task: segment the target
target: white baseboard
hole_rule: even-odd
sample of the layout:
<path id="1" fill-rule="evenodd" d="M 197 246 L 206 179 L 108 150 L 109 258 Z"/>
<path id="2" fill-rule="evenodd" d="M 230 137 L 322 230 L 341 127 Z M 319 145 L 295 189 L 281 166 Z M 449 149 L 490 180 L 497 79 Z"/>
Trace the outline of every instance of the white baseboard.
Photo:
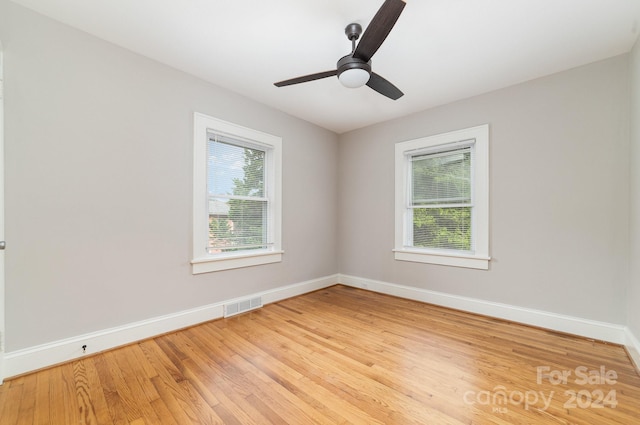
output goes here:
<path id="1" fill-rule="evenodd" d="M 244 296 L 240 298 L 229 300 L 133 323 L 52 342 L 11 352 L 5 352 L 4 357 L 4 378 L 22 374 L 79 358 L 83 356 L 107 350 L 208 321 L 223 318 L 223 305 L 229 303 L 243 299 L 261 296 L 264 304 L 272 303 L 285 299 L 328 287 L 338 283 L 339 275 L 333 275 Z M 87 346 L 86 353 L 82 348 L 83 344 Z M 0 384 L 3 377 L 0 375 Z"/>
<path id="2" fill-rule="evenodd" d="M 538 310 L 520 307 L 460 296 L 379 281 L 347 275 L 339 275 L 339 282 L 346 285 L 400 297 L 493 317 L 589 338 L 623 345 L 626 341 L 625 326 L 564 315 Z"/>
<path id="3" fill-rule="evenodd" d="M 640 373 L 640 342 L 627 326 L 625 329 L 626 339 L 625 345 L 628 353 L 637 371 Z"/>
<path id="4" fill-rule="evenodd" d="M 503 319 L 618 344 L 625 345 L 636 367 L 640 370 L 640 342 L 626 326 L 602 322 L 460 296 L 347 275 L 337 274 L 321 278 L 247 295 L 243 297 L 229 300 L 104 330 L 77 336 L 15 351 L 4 353 L 4 362 L 0 367 L 0 371 L 4 368 L 4 377 L 11 377 L 121 346 L 194 325 L 223 317 L 223 305 L 243 299 L 261 296 L 264 305 L 328 287 L 337 283 L 395 296 Z M 83 344 L 87 346 L 86 354 L 82 349 Z"/>

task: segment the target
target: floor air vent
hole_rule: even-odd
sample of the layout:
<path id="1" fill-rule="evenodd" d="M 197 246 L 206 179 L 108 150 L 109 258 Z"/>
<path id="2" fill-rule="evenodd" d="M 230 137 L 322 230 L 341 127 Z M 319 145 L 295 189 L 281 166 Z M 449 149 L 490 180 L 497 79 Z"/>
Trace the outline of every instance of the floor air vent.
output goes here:
<path id="1" fill-rule="evenodd" d="M 224 317 L 229 317 L 262 307 L 263 306 L 261 297 L 254 298 L 248 299 L 224 305 Z"/>

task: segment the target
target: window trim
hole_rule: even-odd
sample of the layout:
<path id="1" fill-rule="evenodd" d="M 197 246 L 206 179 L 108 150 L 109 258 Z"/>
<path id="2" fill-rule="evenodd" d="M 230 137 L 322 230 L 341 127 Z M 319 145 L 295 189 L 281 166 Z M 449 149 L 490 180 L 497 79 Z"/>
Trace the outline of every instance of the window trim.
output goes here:
<path id="1" fill-rule="evenodd" d="M 192 274 L 197 274 L 273 263 L 282 261 L 281 228 L 282 218 L 282 138 L 228 122 L 196 112 L 194 116 L 194 138 L 193 223 Z M 207 142 L 209 133 L 215 133 L 246 141 L 266 151 L 265 163 L 267 185 L 265 194 L 270 197 L 268 230 L 273 244 L 265 249 L 213 254 L 207 253 L 208 236 L 207 167 Z"/>
<path id="2" fill-rule="evenodd" d="M 395 148 L 395 240 L 393 252 L 396 260 L 444 265 L 488 270 L 490 258 L 489 253 L 489 124 L 483 125 L 422 138 L 396 143 Z M 475 153 L 471 171 L 473 175 L 472 194 L 473 203 L 472 226 L 474 248 L 473 252 L 410 247 L 405 245 L 408 230 L 407 217 L 410 182 L 409 174 L 410 156 L 415 153 L 445 150 L 472 141 Z"/>

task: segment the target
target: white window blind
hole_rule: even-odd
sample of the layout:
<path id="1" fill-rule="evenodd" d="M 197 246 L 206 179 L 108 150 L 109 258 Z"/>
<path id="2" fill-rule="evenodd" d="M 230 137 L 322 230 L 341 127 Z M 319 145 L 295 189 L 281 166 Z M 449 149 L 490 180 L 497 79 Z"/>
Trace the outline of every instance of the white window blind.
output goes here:
<path id="1" fill-rule="evenodd" d="M 418 153 L 410 156 L 410 184 L 411 190 L 409 204 L 411 218 L 409 222 L 411 226 L 409 243 L 412 247 L 466 251 L 473 251 L 471 226 L 473 205 L 471 171 L 473 150 L 471 145 L 450 150 L 428 153 Z"/>
<path id="2" fill-rule="evenodd" d="M 472 212 L 472 160 L 473 150 L 471 145 L 453 150 L 431 153 L 411 155 L 411 191 L 409 205 L 411 218 L 409 222 L 411 239 L 409 242 L 411 247 L 468 251 L 473 251 L 473 244 L 471 228 Z"/>
<path id="3" fill-rule="evenodd" d="M 265 180 L 266 150 L 227 136 L 209 133 L 208 137 L 207 150 L 207 187 L 209 222 L 208 254 L 246 250 L 265 249 L 273 243 L 268 240 L 268 226 L 269 200 L 266 195 Z"/>

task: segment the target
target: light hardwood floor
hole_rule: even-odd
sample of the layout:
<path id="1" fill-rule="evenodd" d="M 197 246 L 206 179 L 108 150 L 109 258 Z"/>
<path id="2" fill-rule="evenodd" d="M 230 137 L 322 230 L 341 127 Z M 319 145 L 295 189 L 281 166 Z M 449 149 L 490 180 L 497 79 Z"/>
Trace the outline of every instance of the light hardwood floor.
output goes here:
<path id="1" fill-rule="evenodd" d="M 556 333 L 499 320 L 337 285 L 330 288 L 272 304 L 256 311 L 232 318 L 218 320 L 6 381 L 0 388 L 0 424 L 7 424 L 268 424 L 590 424 L 640 424 L 640 378 L 622 347 Z"/>

